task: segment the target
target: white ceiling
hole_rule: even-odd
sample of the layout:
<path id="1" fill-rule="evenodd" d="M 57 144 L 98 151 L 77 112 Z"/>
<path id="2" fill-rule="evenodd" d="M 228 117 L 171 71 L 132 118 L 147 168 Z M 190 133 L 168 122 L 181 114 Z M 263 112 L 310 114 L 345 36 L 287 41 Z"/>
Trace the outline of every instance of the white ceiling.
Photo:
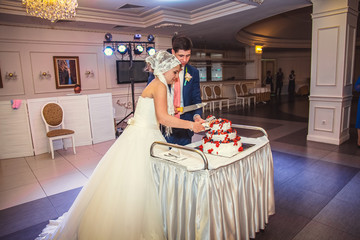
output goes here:
<path id="1" fill-rule="evenodd" d="M 247 44 L 255 44 L 254 39 L 243 40 L 243 34 L 238 34 L 243 28 L 247 27 L 247 34 L 250 30 L 258 31 L 251 24 L 276 15 L 311 5 L 310 0 L 264 0 L 263 4 L 259 5 L 250 0 L 127 0 L 78 0 L 77 16 L 73 19 L 54 23 L 38 18 L 28 16 L 20 0 L 0 0 L 0 24 L 31 26 L 38 26 L 62 29 L 85 29 L 104 32 L 131 32 L 144 34 L 162 34 L 171 35 L 175 32 L 187 35 L 193 40 L 195 47 L 213 49 L 235 49 L 243 46 L 243 42 Z"/>

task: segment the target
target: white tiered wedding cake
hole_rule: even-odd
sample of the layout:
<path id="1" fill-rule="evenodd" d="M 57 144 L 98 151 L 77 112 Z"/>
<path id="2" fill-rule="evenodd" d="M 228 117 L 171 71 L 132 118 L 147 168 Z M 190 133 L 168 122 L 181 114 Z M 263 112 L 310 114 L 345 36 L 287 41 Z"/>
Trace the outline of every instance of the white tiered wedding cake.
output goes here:
<path id="1" fill-rule="evenodd" d="M 231 157 L 237 153 L 243 151 L 243 149 L 240 136 L 237 136 L 237 131 L 231 128 L 231 121 L 223 118 L 219 118 L 210 122 L 209 126 L 210 130 L 207 131 L 205 136 L 202 141 L 202 145 L 199 147 L 203 152 L 222 156 Z M 209 118 L 213 116 L 209 116 Z"/>

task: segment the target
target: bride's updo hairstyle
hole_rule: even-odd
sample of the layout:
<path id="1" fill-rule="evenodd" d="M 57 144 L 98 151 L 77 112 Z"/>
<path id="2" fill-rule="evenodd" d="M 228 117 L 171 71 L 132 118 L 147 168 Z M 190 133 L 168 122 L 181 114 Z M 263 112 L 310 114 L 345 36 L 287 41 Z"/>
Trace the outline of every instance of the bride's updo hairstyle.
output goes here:
<path id="1" fill-rule="evenodd" d="M 158 77 L 159 73 L 164 73 L 181 64 L 181 63 L 175 56 L 171 54 L 166 51 L 160 51 L 155 54 L 155 55 L 147 57 L 145 61 L 146 61 L 147 65 L 147 71 L 153 72 L 154 75 Z"/>
<path id="2" fill-rule="evenodd" d="M 163 74 L 164 73 L 168 71 L 181 64 L 181 63 L 175 56 L 171 54 L 166 51 L 160 51 L 155 54 L 155 55 L 147 57 L 145 61 L 147 64 L 147 68 L 146 70 L 151 72 L 166 86 L 167 94 L 167 108 L 168 114 L 173 115 L 174 115 L 173 95 L 174 89 L 173 84 L 171 87 L 171 91 L 170 91 L 166 80 Z M 170 127 L 166 127 L 166 135 L 168 135 L 172 132 Z"/>

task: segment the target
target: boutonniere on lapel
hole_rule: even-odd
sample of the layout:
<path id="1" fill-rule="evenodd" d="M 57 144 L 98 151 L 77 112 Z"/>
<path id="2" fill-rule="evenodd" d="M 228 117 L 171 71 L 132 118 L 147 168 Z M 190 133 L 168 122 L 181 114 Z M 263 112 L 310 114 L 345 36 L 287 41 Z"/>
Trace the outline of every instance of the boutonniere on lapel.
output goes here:
<path id="1" fill-rule="evenodd" d="M 185 80 L 184 86 L 186 86 L 187 82 L 189 82 L 192 78 L 192 77 L 188 72 L 188 70 L 186 66 L 185 73 L 185 78 L 184 76 Z"/>

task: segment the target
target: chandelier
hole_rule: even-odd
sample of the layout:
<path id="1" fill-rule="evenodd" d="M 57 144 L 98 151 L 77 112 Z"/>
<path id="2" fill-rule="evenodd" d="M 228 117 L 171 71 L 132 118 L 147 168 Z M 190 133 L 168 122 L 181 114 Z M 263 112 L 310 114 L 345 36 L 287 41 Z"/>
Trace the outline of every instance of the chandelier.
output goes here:
<path id="1" fill-rule="evenodd" d="M 59 20 L 71 18 L 76 16 L 76 9 L 78 6 L 77 0 L 22 0 L 22 2 L 26 7 L 27 13 L 33 16 L 43 18 L 51 21 L 52 22 Z"/>

